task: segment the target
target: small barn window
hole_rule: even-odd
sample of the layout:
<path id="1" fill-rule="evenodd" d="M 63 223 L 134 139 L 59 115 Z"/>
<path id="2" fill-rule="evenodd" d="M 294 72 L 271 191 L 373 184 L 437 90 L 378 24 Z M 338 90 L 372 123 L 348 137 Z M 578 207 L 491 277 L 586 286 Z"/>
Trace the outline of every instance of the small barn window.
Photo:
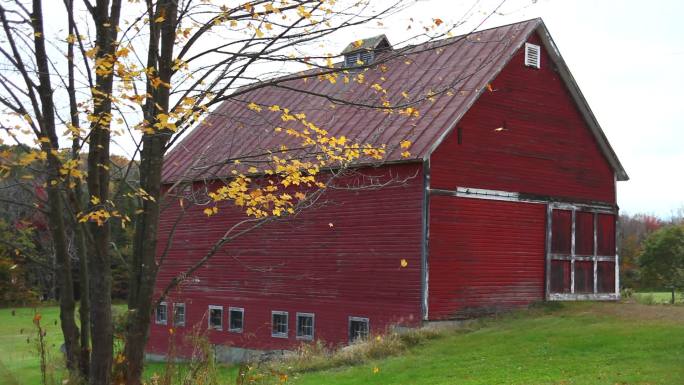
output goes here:
<path id="1" fill-rule="evenodd" d="M 539 45 L 529 43 L 525 43 L 525 66 L 540 69 L 540 59 L 541 53 Z"/>
<path id="2" fill-rule="evenodd" d="M 209 305 L 209 315 L 208 320 L 210 329 L 218 330 L 222 330 L 223 310 L 223 306 L 219 306 Z"/>
<path id="3" fill-rule="evenodd" d="M 168 316 L 168 307 L 166 302 L 162 302 L 157 306 L 155 314 L 155 322 L 156 324 L 165 325 L 167 324 Z"/>
<path id="4" fill-rule="evenodd" d="M 179 327 L 185 326 L 186 311 L 185 304 L 183 303 L 174 303 L 174 326 Z"/>
<path id="5" fill-rule="evenodd" d="M 367 339 L 369 334 L 369 319 L 361 317 L 349 317 L 349 339 L 350 343 L 358 341 Z"/>
<path id="6" fill-rule="evenodd" d="M 297 329 L 296 337 L 299 339 L 310 340 L 314 339 L 314 314 L 310 313 L 297 313 L 296 323 Z"/>
<path id="7" fill-rule="evenodd" d="M 243 332 L 244 324 L 244 308 L 230 307 L 229 310 L 229 331 L 239 333 Z"/>
<path id="8" fill-rule="evenodd" d="M 558 204 L 564 207 L 550 208 L 548 219 L 549 232 L 548 269 L 547 284 L 550 299 L 574 299 L 579 298 L 588 299 L 617 298 L 615 236 L 615 215 L 596 208 L 573 207 L 565 208 L 566 205 Z"/>
<path id="9" fill-rule="evenodd" d="M 284 338 L 288 338 L 288 312 L 282 311 L 272 311 L 272 337 Z"/>

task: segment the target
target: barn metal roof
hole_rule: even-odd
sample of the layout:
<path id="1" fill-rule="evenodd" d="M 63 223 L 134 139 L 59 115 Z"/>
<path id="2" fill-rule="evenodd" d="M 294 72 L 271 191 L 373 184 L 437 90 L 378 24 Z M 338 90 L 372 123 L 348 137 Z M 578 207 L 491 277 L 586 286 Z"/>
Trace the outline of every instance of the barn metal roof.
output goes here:
<path id="1" fill-rule="evenodd" d="M 351 73 L 349 84 L 341 80 L 333 83 L 315 78 L 286 80 L 270 86 L 259 88 L 223 103 L 167 154 L 163 172 L 163 181 L 210 179 L 229 175 L 232 165 L 225 160 L 277 151 L 282 144 L 292 148 L 300 146 L 299 140 L 284 133 L 274 133 L 274 127 L 285 126 L 279 115 L 268 111 L 268 106 L 275 105 L 290 109 L 294 113 L 305 113 L 307 119 L 335 136 L 343 135 L 353 142 L 387 145 L 386 162 L 422 161 L 428 158 L 533 32 L 538 33 L 596 138 L 598 144 L 615 171 L 618 180 L 628 180 L 626 174 L 558 51 L 541 19 L 534 19 L 470 34 L 384 52 L 376 58 L 377 66 L 366 71 L 364 84 L 358 84 L 353 80 L 356 73 Z M 379 105 L 381 92 L 371 86 L 380 83 L 392 105 L 406 102 L 405 93 L 409 95 L 409 100 L 423 99 L 412 106 L 420 112 L 418 117 L 363 107 L 368 104 Z M 399 143 L 404 140 L 411 140 L 410 157 L 403 157 Z M 265 107 L 260 113 L 246 106 L 252 102 Z M 370 159 L 360 159 L 359 163 L 372 163 Z M 342 99 L 349 103 L 335 103 Z"/>

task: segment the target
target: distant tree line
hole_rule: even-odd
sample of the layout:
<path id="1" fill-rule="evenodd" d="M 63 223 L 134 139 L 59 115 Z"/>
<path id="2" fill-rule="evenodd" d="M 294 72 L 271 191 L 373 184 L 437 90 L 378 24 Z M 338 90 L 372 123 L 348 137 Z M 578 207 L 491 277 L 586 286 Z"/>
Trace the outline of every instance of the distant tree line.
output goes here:
<path id="1" fill-rule="evenodd" d="M 56 262 L 47 222 L 45 207 L 41 202 L 45 200 L 45 191 L 38 182 L 35 189 L 27 189 L 26 185 L 18 182 L 22 180 L 40 180 L 44 174 L 43 170 L 28 168 L 11 170 L 13 177 L 0 179 L 0 306 L 17 305 L 29 305 L 39 301 L 59 299 L 59 291 L 55 275 Z M 112 263 L 113 278 L 112 298 L 123 300 L 127 297 L 128 279 L 128 271 L 126 263 L 131 253 L 130 247 L 133 235 L 133 228 L 121 226 L 120 220 L 113 218 L 119 224 L 112 227 L 112 244 L 116 246 Z M 126 175 L 115 168 L 112 172 L 112 183 L 118 183 L 123 178 L 127 178 L 126 189 L 133 191 L 137 178 L 137 168 L 133 167 Z M 76 253 L 74 232 L 68 232 L 69 248 L 74 277 L 79 277 L 79 265 Z M 134 200 L 122 199 L 120 209 L 127 215 L 132 216 L 137 208 Z M 0 151 L 7 155 L 14 154 L 18 156 L 23 153 L 19 146 L 0 145 Z M 131 161 L 123 157 L 114 156 L 112 164 L 119 164 L 122 170 Z M 78 281 L 74 281 L 74 292 L 80 297 Z M 83 163 L 80 168 L 86 168 Z"/>
<path id="2" fill-rule="evenodd" d="M 621 287 L 639 290 L 666 290 L 672 293 L 673 303 L 676 290 L 684 290 L 684 208 L 680 208 L 671 215 L 669 219 L 664 219 L 648 214 L 621 214 L 619 224 L 618 247 L 621 268 L 620 273 Z"/>

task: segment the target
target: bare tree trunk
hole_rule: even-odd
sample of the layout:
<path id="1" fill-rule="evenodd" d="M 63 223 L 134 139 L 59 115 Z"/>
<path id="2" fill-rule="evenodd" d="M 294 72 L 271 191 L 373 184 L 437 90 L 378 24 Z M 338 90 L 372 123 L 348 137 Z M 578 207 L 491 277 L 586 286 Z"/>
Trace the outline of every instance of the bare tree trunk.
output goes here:
<path id="1" fill-rule="evenodd" d="M 140 166 L 140 186 L 154 199 L 143 201 L 143 213 L 137 217 L 130 279 L 128 304 L 129 312 L 129 319 L 127 324 L 125 353 L 128 363 L 127 377 L 126 381 L 128 385 L 140 385 L 144 361 L 144 350 L 148 339 L 149 327 L 153 303 L 154 287 L 158 270 L 156 255 L 157 236 L 160 210 L 161 184 L 161 176 L 164 152 L 170 133 L 160 132 L 153 135 L 144 135 Z M 151 25 L 151 34 L 148 55 L 148 68 L 158 68 L 158 76 L 164 82 L 170 83 L 172 72 L 173 45 L 175 39 L 176 19 L 178 3 L 172 0 L 160 0 L 157 5 L 154 15 L 150 14 L 151 19 L 156 19 L 159 14 L 165 15 L 165 20 L 159 26 Z M 148 83 L 148 91 L 153 97 L 147 99 L 145 107 L 145 117 L 148 122 L 155 122 L 157 113 L 168 113 L 169 105 L 169 89 L 165 87 L 153 88 Z"/>
<path id="2" fill-rule="evenodd" d="M 87 379 L 89 375 L 90 357 L 90 323 L 89 278 L 87 264 L 87 246 L 84 231 L 80 223 L 76 230 L 76 237 L 78 245 L 79 268 L 80 300 L 79 316 L 81 327 L 79 368 L 83 377 Z"/>
<path id="3" fill-rule="evenodd" d="M 111 282 L 110 227 L 109 220 L 102 223 L 89 223 L 89 228 L 92 238 L 87 269 L 90 277 L 90 314 L 92 349 L 88 382 L 92 385 L 110 385 L 112 372 L 113 350 L 113 327 L 111 303 Z M 108 170 L 110 154 L 110 122 L 112 102 L 109 96 L 112 92 L 113 73 L 97 74 L 96 81 L 97 93 L 93 94 L 93 114 L 97 119 L 91 126 L 89 142 L 87 186 L 89 193 L 103 204 L 109 200 L 109 189 L 110 175 Z M 113 56 L 116 49 L 116 41 L 121 5 L 121 0 L 113 0 L 110 7 L 110 0 L 98 0 L 93 12 L 97 31 L 96 43 L 99 48 L 97 55 L 98 59 L 107 60 Z M 88 211 L 101 209 L 93 202 Z"/>
<path id="4" fill-rule="evenodd" d="M 671 299 L 670 303 L 674 305 L 675 303 L 675 299 L 676 289 L 674 285 L 673 285 L 671 289 Z"/>
<path id="5" fill-rule="evenodd" d="M 57 266 L 56 273 L 59 290 L 60 318 L 64 341 L 66 349 L 67 367 L 70 371 L 76 371 L 78 367 L 79 335 L 79 330 L 75 321 L 75 303 L 73 289 L 73 283 L 70 260 L 67 248 L 65 225 L 63 215 L 63 207 L 61 193 L 57 187 L 48 187 L 47 191 L 50 210 L 48 216 L 48 220 L 55 250 L 55 261 Z M 48 186 L 53 178 L 53 171 L 50 171 L 51 177 Z"/>
<path id="6" fill-rule="evenodd" d="M 80 300 L 79 315 L 81 328 L 79 368 L 82 376 L 85 380 L 89 377 L 90 351 L 90 320 L 89 281 L 87 257 L 88 253 L 86 231 L 85 224 L 75 222 L 74 227 L 77 254 L 79 259 L 79 278 Z M 78 106 L 76 96 L 74 64 L 74 42 L 69 40 L 67 51 L 67 58 L 71 64 L 68 68 L 68 89 L 71 122 L 72 126 L 78 128 L 80 124 L 78 114 Z M 73 212 L 82 212 L 83 188 L 81 181 L 77 177 L 74 181 L 75 185 L 70 197 Z M 65 0 L 68 16 L 68 27 L 69 35 L 77 34 L 73 12 L 73 0 Z M 81 147 L 80 137 L 75 136 L 72 141 L 72 159 L 78 160 Z"/>
<path id="7" fill-rule="evenodd" d="M 48 219 L 50 230 L 55 251 L 56 272 L 59 295 L 61 328 L 64 336 L 67 360 L 67 368 L 73 372 L 78 368 L 78 347 L 79 331 L 75 321 L 75 305 L 71 267 L 67 244 L 66 228 L 64 218 L 64 204 L 62 194 L 59 188 L 59 179 L 61 164 L 53 150 L 59 147 L 55 126 L 55 117 L 49 66 L 45 42 L 43 38 L 43 16 L 41 0 L 33 0 L 32 17 L 36 63 L 39 73 L 39 96 L 42 108 L 41 133 L 48 141 L 42 143 L 42 150 L 47 153 L 47 164 L 48 172 L 47 191 L 49 208 Z"/>
<path id="8" fill-rule="evenodd" d="M 150 321 L 152 312 L 154 288 L 158 267 L 155 257 L 158 231 L 160 186 L 164 141 L 158 137 L 146 138 L 146 149 L 141 154 L 141 185 L 155 201 L 148 200 L 144 202 L 144 213 L 140 215 L 136 223 L 136 228 L 133 260 L 135 264 L 131 266 L 131 282 L 128 301 L 129 315 L 126 332 L 126 342 L 125 355 L 128 361 L 127 384 L 132 385 L 138 385 L 143 371 L 144 351 L 147 342 Z"/>

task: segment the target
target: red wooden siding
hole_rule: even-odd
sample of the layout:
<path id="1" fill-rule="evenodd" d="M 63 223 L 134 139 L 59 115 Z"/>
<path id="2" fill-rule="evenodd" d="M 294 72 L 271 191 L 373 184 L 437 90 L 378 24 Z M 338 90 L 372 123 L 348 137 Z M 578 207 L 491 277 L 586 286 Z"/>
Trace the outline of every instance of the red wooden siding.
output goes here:
<path id="1" fill-rule="evenodd" d="M 439 319 L 467 317 L 521 306 L 544 298 L 544 282 L 546 205 L 441 196 L 431 196 L 430 201 L 429 283 L 429 319 Z"/>
<path id="2" fill-rule="evenodd" d="M 599 293 L 611 293 L 615 291 L 615 262 L 598 262 L 597 267 L 597 287 Z"/>
<path id="3" fill-rule="evenodd" d="M 593 293 L 593 282 L 594 278 L 593 273 L 593 262 L 589 261 L 575 261 L 575 293 Z"/>
<path id="4" fill-rule="evenodd" d="M 458 144 L 457 129 L 453 131 L 431 156 L 431 188 L 455 190 L 457 186 L 509 191 L 569 198 L 576 201 L 583 200 L 615 203 L 614 172 L 602 154 L 591 132 L 559 75 L 554 69 L 551 61 L 542 45 L 541 70 L 524 67 L 524 49 L 519 50 L 491 84 L 493 92 L 486 91 L 457 124 L 462 129 L 462 144 Z M 538 35 L 533 33 L 528 41 L 541 45 Z"/>
<path id="5" fill-rule="evenodd" d="M 575 254 L 582 256 L 590 256 L 594 254 L 594 215 L 590 212 L 576 211 L 575 248 Z"/>
<path id="6" fill-rule="evenodd" d="M 571 262 L 568 260 L 551 260 L 551 272 L 550 289 L 552 293 L 571 293 Z"/>
<path id="7" fill-rule="evenodd" d="M 348 316 L 368 317 L 372 331 L 383 331 L 390 323 L 417 324 L 421 318 L 421 259 L 423 178 L 421 164 L 415 163 L 360 170 L 365 175 L 405 177 L 412 176 L 403 186 L 373 190 L 333 190 L 325 195 L 326 205 L 306 212 L 294 220 L 269 224 L 240 238 L 220 252 L 169 300 L 186 304 L 187 326 L 179 330 L 181 334 L 197 323 L 206 329 L 208 305 L 224 306 L 224 331 L 209 331 L 210 342 L 214 343 L 261 349 L 291 348 L 300 342 L 295 338 L 297 312 L 315 313 L 315 337 L 334 344 L 347 342 Z M 226 206 L 214 217 L 208 218 L 196 207 L 189 210 L 176 232 L 170 253 L 159 274 L 157 289 L 161 288 L 176 274 L 201 257 L 228 228 L 243 217 L 240 211 Z M 289 312 L 289 339 L 271 337 L 271 314 L 273 310 Z M 148 351 L 165 353 L 169 327 L 153 325 Z M 159 245 L 165 245 L 169 231 L 180 209 L 176 203 L 162 214 Z M 244 308 L 244 333 L 227 332 L 229 306 Z M 401 268 L 401 259 L 407 259 L 408 267 Z"/>
<path id="8" fill-rule="evenodd" d="M 599 255 L 612 256 L 616 254 L 615 241 L 615 216 L 608 214 L 598 214 L 597 239 L 597 245 L 598 249 L 597 251 Z"/>
<path id="9" fill-rule="evenodd" d="M 568 210 L 552 210 L 552 227 L 551 250 L 552 253 L 564 254 L 571 255 L 572 237 L 572 211 Z"/>

